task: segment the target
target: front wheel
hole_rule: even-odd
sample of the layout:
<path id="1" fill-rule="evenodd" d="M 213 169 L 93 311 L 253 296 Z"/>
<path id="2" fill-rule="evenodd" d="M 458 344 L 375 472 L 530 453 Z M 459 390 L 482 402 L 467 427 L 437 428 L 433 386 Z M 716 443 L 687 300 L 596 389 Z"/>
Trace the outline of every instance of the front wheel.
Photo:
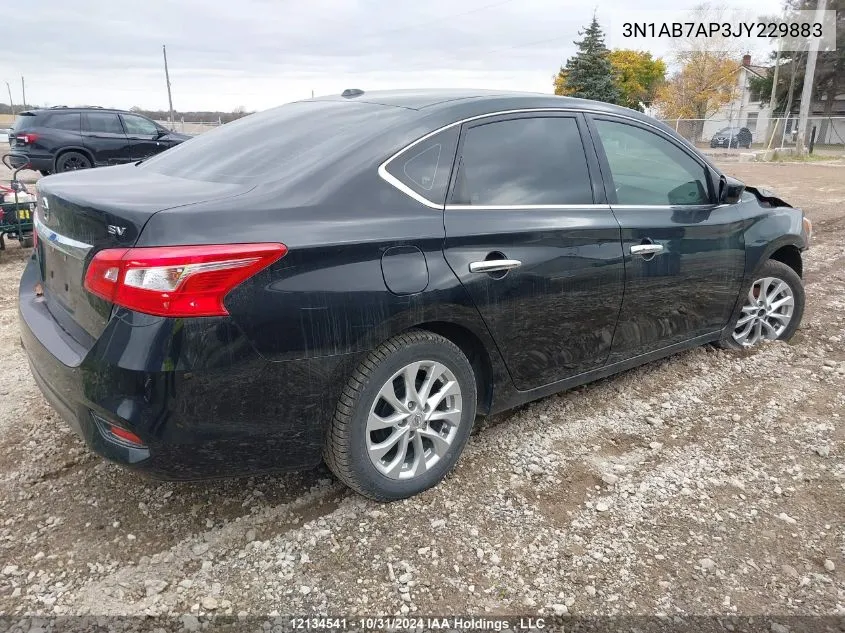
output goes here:
<path id="1" fill-rule="evenodd" d="M 413 330 L 394 337 L 369 354 L 356 370 L 345 386 L 326 437 L 324 457 L 329 467 L 346 485 L 367 497 L 380 501 L 391 501 L 410 497 L 435 485 L 442 480 L 455 465 L 469 437 L 476 413 L 476 384 L 472 366 L 459 348 L 446 338 L 424 330 Z"/>
<path id="2" fill-rule="evenodd" d="M 784 263 L 774 260 L 768 260 L 760 269 L 745 298 L 742 309 L 731 330 L 720 342 L 722 347 L 734 349 L 747 348 L 766 340 L 789 340 L 794 334 L 801 322 L 805 304 L 805 292 L 801 279 L 795 271 Z"/>

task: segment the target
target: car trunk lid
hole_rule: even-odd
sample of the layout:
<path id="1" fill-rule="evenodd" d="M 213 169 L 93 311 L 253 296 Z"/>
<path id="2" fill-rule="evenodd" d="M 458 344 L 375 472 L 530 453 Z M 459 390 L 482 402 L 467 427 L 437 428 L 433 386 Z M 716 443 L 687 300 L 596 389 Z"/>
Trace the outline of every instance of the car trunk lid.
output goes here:
<path id="1" fill-rule="evenodd" d="M 39 182 L 36 218 L 37 236 L 36 255 L 41 271 L 41 290 L 49 310 L 62 327 L 80 343 L 90 346 L 103 331 L 111 315 L 113 305 L 87 292 L 84 287 L 85 272 L 92 257 L 104 248 L 129 248 L 135 244 L 145 224 L 155 213 L 167 209 L 235 196 L 250 189 L 247 185 L 191 181 L 137 169 L 133 164 L 119 167 L 88 170 L 53 176 Z"/>

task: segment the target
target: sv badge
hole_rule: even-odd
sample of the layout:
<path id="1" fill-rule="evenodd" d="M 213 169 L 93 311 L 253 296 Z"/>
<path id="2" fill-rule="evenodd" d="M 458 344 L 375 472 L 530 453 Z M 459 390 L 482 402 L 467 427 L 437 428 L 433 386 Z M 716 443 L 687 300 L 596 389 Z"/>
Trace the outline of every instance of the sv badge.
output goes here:
<path id="1" fill-rule="evenodd" d="M 107 230 L 108 234 L 118 236 L 123 236 L 126 230 L 126 227 L 124 227 L 113 225 L 108 225 Z"/>

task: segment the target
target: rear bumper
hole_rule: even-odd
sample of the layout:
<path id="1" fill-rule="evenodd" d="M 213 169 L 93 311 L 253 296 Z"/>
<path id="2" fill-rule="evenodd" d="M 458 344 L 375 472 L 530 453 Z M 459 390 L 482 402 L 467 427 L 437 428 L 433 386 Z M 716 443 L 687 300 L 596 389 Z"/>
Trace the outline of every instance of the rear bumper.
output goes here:
<path id="1" fill-rule="evenodd" d="M 33 258 L 24 272 L 19 292 L 20 333 L 34 379 L 49 403 L 95 452 L 112 461 L 162 479 L 187 480 L 313 467 L 320 461 L 323 436 L 353 358 L 342 356 L 283 362 L 268 362 L 259 356 L 226 319 L 177 320 L 142 317 L 133 322 L 131 313 L 114 316 L 94 346 L 86 350 L 57 325 L 44 301 L 33 293 L 39 270 Z M 141 448 L 117 440 L 106 428 L 103 421 L 128 429 L 144 442 Z"/>
<path id="2" fill-rule="evenodd" d="M 54 167 L 54 157 L 50 154 L 36 153 L 16 148 L 11 150 L 10 162 L 13 167 L 17 168 L 29 163 L 33 170 L 46 171 L 52 171 Z"/>

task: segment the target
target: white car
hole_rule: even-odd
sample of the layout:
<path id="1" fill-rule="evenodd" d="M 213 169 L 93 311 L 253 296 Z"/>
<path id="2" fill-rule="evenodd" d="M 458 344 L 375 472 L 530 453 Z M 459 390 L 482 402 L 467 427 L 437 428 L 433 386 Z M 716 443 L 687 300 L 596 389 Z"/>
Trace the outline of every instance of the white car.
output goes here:
<path id="1" fill-rule="evenodd" d="M 0 143 L 4 143 L 9 144 L 9 135 L 12 131 L 11 128 L 0 128 Z"/>

